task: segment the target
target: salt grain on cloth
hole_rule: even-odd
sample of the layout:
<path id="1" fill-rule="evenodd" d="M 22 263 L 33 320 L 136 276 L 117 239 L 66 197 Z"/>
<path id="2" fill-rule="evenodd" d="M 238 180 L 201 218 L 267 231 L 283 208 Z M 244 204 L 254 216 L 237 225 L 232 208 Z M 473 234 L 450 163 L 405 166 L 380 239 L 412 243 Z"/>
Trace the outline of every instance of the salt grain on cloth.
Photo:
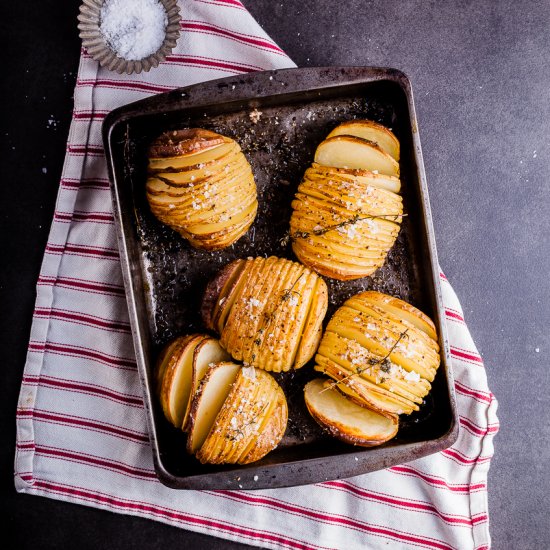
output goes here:
<path id="1" fill-rule="evenodd" d="M 167 14 L 162 4 L 157 0 L 106 0 L 101 9 L 100 24 L 100 30 L 110 48 L 120 57 L 129 60 L 141 60 L 154 53 L 161 47 L 164 40 L 167 23 Z"/>

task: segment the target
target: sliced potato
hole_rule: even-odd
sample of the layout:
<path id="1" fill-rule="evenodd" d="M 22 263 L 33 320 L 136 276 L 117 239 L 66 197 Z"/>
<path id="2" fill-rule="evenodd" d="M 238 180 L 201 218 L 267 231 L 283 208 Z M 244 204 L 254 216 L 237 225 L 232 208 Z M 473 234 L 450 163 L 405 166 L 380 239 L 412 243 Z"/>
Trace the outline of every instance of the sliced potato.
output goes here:
<path id="1" fill-rule="evenodd" d="M 231 390 L 219 412 L 206 439 L 196 455 L 200 462 L 218 464 L 244 464 L 260 459 L 277 446 L 285 431 L 288 415 L 286 400 L 280 387 L 269 374 L 253 367 L 246 367 L 240 370 Z"/>
<path id="2" fill-rule="evenodd" d="M 397 193 L 400 189 L 399 172 L 399 143 L 393 134 L 379 124 L 369 121 L 354 121 L 338 126 L 317 148 L 313 165 L 307 170 L 292 203 L 293 210 L 290 222 L 290 236 L 293 250 L 300 261 L 322 275 L 341 280 L 350 280 L 369 276 L 384 264 L 389 251 L 397 239 L 403 215 L 403 200 Z"/>
<path id="3" fill-rule="evenodd" d="M 215 365 L 207 371 L 192 401 L 191 408 L 187 425 L 188 430 L 187 451 L 194 455 L 201 447 L 206 439 L 217 416 L 230 392 L 240 370 L 240 366 L 230 362 L 222 362 Z"/>
<path id="4" fill-rule="evenodd" d="M 218 250 L 231 245 L 245 233 L 254 221 L 258 207 L 256 186 L 251 168 L 237 143 L 229 138 L 203 129 L 190 129 L 164 133 L 151 145 L 149 153 L 148 179 L 146 185 L 146 195 L 153 214 L 161 221 L 179 233 L 194 247 L 209 250 Z"/>
<path id="5" fill-rule="evenodd" d="M 305 388 L 305 401 L 308 409 L 313 418 L 332 435 L 345 442 L 360 446 L 369 447 L 382 444 L 395 436 L 398 430 L 398 419 L 397 415 L 385 416 L 357 404 L 339 392 L 330 383 L 326 385 L 324 379 L 316 379 L 309 382 Z"/>
<path id="6" fill-rule="evenodd" d="M 219 332 L 221 344 L 236 360 L 270 371 L 279 372 L 302 367 L 312 356 L 320 340 L 322 322 L 328 303 L 327 287 L 319 276 L 298 263 L 275 257 L 261 258 L 237 260 L 225 268 L 207 286 L 201 311 L 206 326 Z"/>
<path id="7" fill-rule="evenodd" d="M 200 383 L 209 369 L 217 363 L 223 362 L 229 360 L 230 356 L 221 346 L 217 340 L 211 337 L 205 337 L 196 347 L 193 354 L 193 361 L 191 387 L 190 395 L 181 424 L 183 430 L 186 431 L 187 427 L 187 423 L 191 408 L 192 398 L 197 391 Z"/>
<path id="8" fill-rule="evenodd" d="M 367 291 L 351 297 L 337 310 L 329 322 L 316 355 L 316 369 L 325 373 L 338 383 L 338 388 L 353 397 L 355 401 L 384 414 L 408 414 L 417 409 L 429 391 L 440 363 L 439 348 L 436 338 L 435 327 L 430 319 L 421 311 L 397 298 L 373 291 Z"/>
<path id="9" fill-rule="evenodd" d="M 313 174 L 320 175 L 326 178 L 341 180 L 346 183 L 350 183 L 357 182 L 369 185 L 395 193 L 399 193 L 401 186 L 399 178 L 378 173 L 376 174 L 369 170 L 351 169 L 347 169 L 325 166 L 323 166 L 314 162 L 308 170 Z"/>
<path id="10" fill-rule="evenodd" d="M 179 339 L 179 343 L 172 352 L 172 354 L 165 368 L 162 361 L 159 366 L 159 371 L 162 371 L 162 377 L 159 390 L 160 402 L 166 417 L 174 426 L 181 428 L 184 415 L 190 397 L 192 385 L 193 354 L 196 347 L 205 336 L 198 334 L 184 337 Z M 168 350 L 171 350 L 171 346 L 168 346 Z"/>
<path id="11" fill-rule="evenodd" d="M 318 147 L 315 153 L 315 162 L 321 165 L 347 169 L 361 169 L 368 170 L 391 176 L 399 177 L 399 163 L 387 153 L 384 152 L 376 143 L 356 137 L 343 135 L 345 136 L 337 136 L 325 139 Z"/>
<path id="12" fill-rule="evenodd" d="M 370 120 L 353 120 L 341 124 L 329 133 L 328 138 L 341 135 L 347 135 L 354 136 L 374 142 L 384 151 L 393 157 L 397 161 L 399 161 L 400 153 L 400 145 L 398 140 L 393 133 L 389 129 L 382 125 Z"/>

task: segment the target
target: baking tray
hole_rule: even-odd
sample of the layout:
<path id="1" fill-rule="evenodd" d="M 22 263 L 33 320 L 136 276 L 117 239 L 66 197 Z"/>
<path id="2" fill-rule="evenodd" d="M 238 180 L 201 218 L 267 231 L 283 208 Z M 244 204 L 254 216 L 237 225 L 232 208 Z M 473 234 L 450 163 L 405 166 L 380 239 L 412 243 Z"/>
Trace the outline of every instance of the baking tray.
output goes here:
<path id="1" fill-rule="evenodd" d="M 426 181 L 410 82 L 402 72 L 392 69 L 364 67 L 331 67 L 280 70 L 242 75 L 177 89 L 114 110 L 104 121 L 103 136 L 108 164 L 122 269 L 139 374 L 141 378 L 155 468 L 161 482 L 175 489 L 253 489 L 283 487 L 346 478 L 406 462 L 452 446 L 458 435 L 457 414 L 440 288 L 438 263 Z M 295 372 L 276 375 L 288 398 L 290 415 L 287 431 L 279 446 L 260 461 L 247 466 L 224 466 L 202 465 L 185 451 L 186 435 L 166 422 L 154 391 L 154 365 L 160 349 L 168 341 L 181 334 L 203 331 L 199 313 L 200 298 L 208 280 L 224 265 L 235 258 L 271 254 L 294 259 L 287 239 L 291 200 L 319 142 L 339 123 L 358 117 L 372 119 L 392 128 L 401 143 L 401 174 L 406 215 L 399 237 L 384 266 L 372 276 L 349 283 L 326 279 L 329 290 L 329 309 L 324 323 L 346 298 L 364 289 L 376 289 L 404 299 L 430 315 L 438 328 L 442 362 L 427 400 L 419 412 L 402 418 L 398 436 L 382 446 L 368 449 L 347 445 L 325 434 L 307 413 L 302 392 L 306 382 L 317 375 L 309 364 Z M 161 132 L 184 127 L 203 127 L 236 138 L 252 166 L 258 187 L 259 207 L 256 223 L 237 243 L 221 252 L 197 251 L 173 231 L 156 220 L 150 212 L 145 196 L 147 147 Z M 262 114 L 256 122 L 250 114 L 254 109 Z"/>

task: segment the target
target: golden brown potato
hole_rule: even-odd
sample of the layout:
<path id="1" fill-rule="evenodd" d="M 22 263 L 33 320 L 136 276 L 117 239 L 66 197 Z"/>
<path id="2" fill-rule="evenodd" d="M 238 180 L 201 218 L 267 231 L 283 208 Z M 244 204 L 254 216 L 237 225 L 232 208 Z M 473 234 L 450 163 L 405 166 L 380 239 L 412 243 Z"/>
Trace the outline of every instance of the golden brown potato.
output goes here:
<path id="1" fill-rule="evenodd" d="M 284 393 L 272 376 L 262 370 L 251 367 L 245 367 L 240 369 L 230 391 L 219 410 L 206 438 L 195 455 L 202 463 L 221 464 L 245 464 L 259 460 L 278 445 L 285 431 L 288 418 L 288 409 Z"/>
<path id="2" fill-rule="evenodd" d="M 375 291 L 367 291 L 351 297 L 335 313 L 328 324 L 317 353 L 315 369 L 326 374 L 336 382 L 336 387 L 357 403 L 385 415 L 408 414 L 418 409 L 430 389 L 440 362 L 439 348 L 434 324 L 423 312 L 401 300 Z"/>
<path id="3" fill-rule="evenodd" d="M 210 250 L 222 249 L 232 244 L 246 232 L 255 219 L 258 206 L 256 188 L 251 168 L 237 143 L 230 138 L 202 129 L 188 129 L 162 134 L 151 146 L 149 152 L 148 178 L 146 185 L 147 198 L 152 212 L 158 219 L 178 232 L 195 247 Z"/>
<path id="4" fill-rule="evenodd" d="M 316 379 L 309 382 L 305 388 L 305 400 L 308 410 L 314 419 L 333 436 L 345 442 L 365 447 L 369 447 L 382 444 L 395 436 L 398 430 L 398 417 L 394 415 L 383 415 L 357 404 L 336 389 L 334 383 L 320 379 Z"/>
<path id="5" fill-rule="evenodd" d="M 300 368 L 313 356 L 320 340 L 323 320 L 328 304 L 327 288 L 325 282 L 315 273 L 298 263 L 275 257 L 259 258 L 237 260 L 223 268 L 207 287 L 204 297 L 201 312 L 206 328 L 219 332 L 221 344 L 234 359 L 265 370 L 277 372 Z"/>
<path id="6" fill-rule="evenodd" d="M 162 352 L 157 363 L 156 374 L 157 390 L 162 408 L 167 419 L 176 427 L 185 430 L 192 398 L 200 382 L 211 364 L 228 359 L 229 355 L 223 349 L 217 340 L 207 335 L 196 334 L 180 337 L 167 345 Z"/>
<path id="7" fill-rule="evenodd" d="M 292 203 L 293 211 L 290 222 L 290 234 L 293 250 L 299 260 L 322 275 L 342 280 L 356 279 L 370 275 L 384 264 L 386 258 L 398 235 L 403 214 L 402 198 L 396 193 L 400 190 L 399 169 L 399 143 L 393 134 L 382 126 L 371 121 L 358 120 L 339 125 L 317 149 L 313 165 L 307 170 Z"/>

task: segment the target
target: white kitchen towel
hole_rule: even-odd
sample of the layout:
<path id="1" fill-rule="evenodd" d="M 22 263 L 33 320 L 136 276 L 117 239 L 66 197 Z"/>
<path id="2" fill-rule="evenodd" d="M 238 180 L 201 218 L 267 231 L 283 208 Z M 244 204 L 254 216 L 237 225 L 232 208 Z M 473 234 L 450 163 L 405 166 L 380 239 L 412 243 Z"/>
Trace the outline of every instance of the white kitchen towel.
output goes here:
<path id="1" fill-rule="evenodd" d="M 488 387 L 484 368 L 464 321 L 461 307 L 448 281 L 441 274 L 460 416 L 460 438 L 452 448 L 420 460 L 356 478 L 286 489 L 255 491 L 174 491 L 163 486 L 155 478 L 121 277 L 100 128 L 105 115 L 115 107 L 180 86 L 241 73 L 295 66 L 279 47 L 270 40 L 238 0 L 188 0 L 182 3 L 182 34 L 175 52 L 158 68 L 145 75 L 120 76 L 100 68 L 83 50 L 75 93 L 75 108 L 55 213 L 37 286 L 37 299 L 17 415 L 16 487 L 19 491 L 158 520 L 180 527 L 259 546 L 290 549 L 420 548 L 465 550 L 489 548 L 487 475 L 497 429 L 496 401 Z"/>

